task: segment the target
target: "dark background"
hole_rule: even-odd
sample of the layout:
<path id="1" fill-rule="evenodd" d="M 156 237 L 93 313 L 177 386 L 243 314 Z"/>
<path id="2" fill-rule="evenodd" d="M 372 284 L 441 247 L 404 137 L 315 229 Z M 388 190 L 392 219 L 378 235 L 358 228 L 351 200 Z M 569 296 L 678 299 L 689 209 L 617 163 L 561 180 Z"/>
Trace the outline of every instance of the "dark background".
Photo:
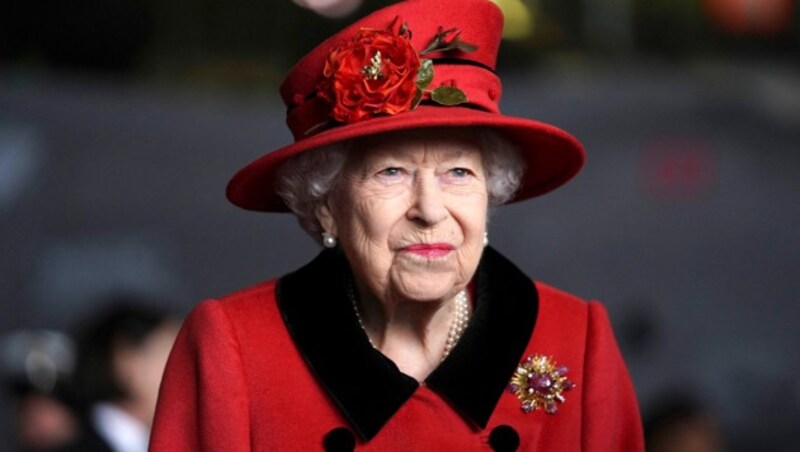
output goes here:
<path id="1" fill-rule="evenodd" d="M 800 189 L 800 30 L 796 0 L 505 0 L 517 37 L 504 43 L 499 70 L 505 83 L 504 113 L 549 121 L 575 134 L 587 146 L 588 166 L 572 183 L 546 197 L 497 209 L 490 223 L 491 242 L 535 278 L 607 305 L 645 413 L 665 390 L 694 394 L 723 424 L 729 450 L 800 451 L 800 302 L 800 246 L 798 196 Z M 184 313 L 205 297 L 215 297 L 286 272 L 309 260 L 319 250 L 288 215 L 248 213 L 226 203 L 223 187 L 235 170 L 263 153 L 290 142 L 276 90 L 283 73 L 314 44 L 362 14 L 392 2 L 370 0 L 342 19 L 323 17 L 286 0 L 69 0 L 11 1 L 0 5 L 0 335 L 24 328 L 68 329 L 101 304 L 102 296 L 126 290 L 151 296 Z M 0 444 L 11 435 L 9 405 L 0 399 Z"/>

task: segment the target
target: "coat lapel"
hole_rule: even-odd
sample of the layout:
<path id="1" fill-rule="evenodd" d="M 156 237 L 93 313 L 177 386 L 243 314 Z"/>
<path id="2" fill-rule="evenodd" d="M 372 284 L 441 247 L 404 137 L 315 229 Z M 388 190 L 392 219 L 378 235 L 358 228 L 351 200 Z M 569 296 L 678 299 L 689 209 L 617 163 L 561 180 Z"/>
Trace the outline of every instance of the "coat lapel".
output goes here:
<path id="1" fill-rule="evenodd" d="M 352 277 L 346 258 L 337 250 L 326 250 L 306 266 L 281 278 L 277 288 L 278 305 L 293 340 L 315 376 L 344 415 L 364 440 L 371 440 L 420 386 L 415 379 L 402 373 L 393 362 L 372 347 L 360 326 L 347 293 L 347 280 Z M 461 339 L 448 357 L 427 379 L 426 384 L 445 399 L 464 417 L 477 427 L 485 427 L 510 377 L 518 364 L 532 334 L 538 310 L 538 296 L 535 286 L 520 270 L 493 249 L 485 248 L 475 279 L 475 310 L 469 325 Z"/>

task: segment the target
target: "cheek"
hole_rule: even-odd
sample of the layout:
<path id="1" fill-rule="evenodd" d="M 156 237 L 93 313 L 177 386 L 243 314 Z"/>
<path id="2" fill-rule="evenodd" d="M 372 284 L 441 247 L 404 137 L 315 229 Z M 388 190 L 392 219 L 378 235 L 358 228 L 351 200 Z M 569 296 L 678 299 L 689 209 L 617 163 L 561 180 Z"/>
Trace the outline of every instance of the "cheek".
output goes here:
<path id="1" fill-rule="evenodd" d="M 388 280 L 393 260 L 393 253 L 390 246 L 393 233 L 402 215 L 398 213 L 403 211 L 401 202 L 396 202 L 398 198 L 368 197 L 364 197 L 352 203 L 341 223 L 344 227 L 340 231 L 340 243 L 357 278 L 368 286 L 374 293 L 382 293 L 388 284 Z"/>
<path id="2" fill-rule="evenodd" d="M 476 192 L 454 196 L 451 202 L 451 214 L 460 226 L 467 241 L 479 236 L 481 239 L 486 226 L 488 210 L 488 197 L 485 192 L 476 190 Z"/>
<path id="3" fill-rule="evenodd" d="M 384 191 L 377 193 L 353 193 L 351 208 L 348 215 L 349 231 L 353 235 L 352 239 L 359 242 L 370 242 L 373 246 L 377 245 L 384 247 L 388 246 L 388 240 L 392 230 L 403 218 L 408 207 L 407 197 L 404 190 L 397 189 Z"/>
<path id="4" fill-rule="evenodd" d="M 483 241 L 488 212 L 487 195 L 478 192 L 467 199 L 461 198 L 461 202 L 454 206 L 453 215 L 459 226 L 463 235 L 463 242 L 458 253 L 460 271 L 465 279 L 469 279 L 477 266 L 484 248 Z"/>

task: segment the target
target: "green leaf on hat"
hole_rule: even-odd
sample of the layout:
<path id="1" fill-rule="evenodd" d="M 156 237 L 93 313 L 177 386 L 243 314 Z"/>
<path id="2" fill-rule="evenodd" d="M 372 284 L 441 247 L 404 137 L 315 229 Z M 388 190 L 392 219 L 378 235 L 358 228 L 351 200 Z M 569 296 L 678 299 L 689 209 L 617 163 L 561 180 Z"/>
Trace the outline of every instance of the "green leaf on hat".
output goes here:
<path id="1" fill-rule="evenodd" d="M 433 38 L 426 48 L 421 51 L 419 55 L 424 55 L 429 53 L 433 53 L 440 50 L 440 48 L 444 43 L 444 36 L 440 33 Z"/>
<path id="2" fill-rule="evenodd" d="M 478 46 L 467 42 L 461 41 L 460 37 L 457 37 L 449 43 L 444 43 L 439 47 L 436 48 L 435 51 L 440 52 L 448 52 L 454 50 L 459 50 L 464 52 L 469 53 L 473 52 L 478 49 Z"/>
<path id="3" fill-rule="evenodd" d="M 429 86 L 433 78 L 434 73 L 433 70 L 433 64 L 432 60 L 428 59 L 423 59 L 420 66 L 416 80 L 416 86 L 421 90 L 423 90 Z"/>
<path id="4" fill-rule="evenodd" d="M 479 48 L 473 44 L 461 41 L 461 28 L 455 27 L 446 30 L 440 26 L 437 33 L 424 50 L 420 51 L 420 55 L 424 55 L 429 53 L 442 52 L 446 52 L 454 50 L 459 50 L 469 54 Z M 448 35 L 452 34 L 454 35 L 452 38 L 448 39 Z"/>
<path id="5" fill-rule="evenodd" d="M 449 86 L 440 86 L 432 91 L 431 98 L 435 102 L 447 106 L 451 106 L 461 104 L 467 102 L 467 98 L 464 92 L 455 87 Z"/>
<path id="6" fill-rule="evenodd" d="M 410 110 L 413 110 L 418 106 L 422 99 L 423 94 L 423 90 L 418 88 L 413 98 L 411 103 Z"/>
<path id="7" fill-rule="evenodd" d="M 456 48 L 466 53 L 471 53 L 477 50 L 478 46 L 473 44 L 462 41 L 460 39 L 456 39 L 454 43 Z"/>

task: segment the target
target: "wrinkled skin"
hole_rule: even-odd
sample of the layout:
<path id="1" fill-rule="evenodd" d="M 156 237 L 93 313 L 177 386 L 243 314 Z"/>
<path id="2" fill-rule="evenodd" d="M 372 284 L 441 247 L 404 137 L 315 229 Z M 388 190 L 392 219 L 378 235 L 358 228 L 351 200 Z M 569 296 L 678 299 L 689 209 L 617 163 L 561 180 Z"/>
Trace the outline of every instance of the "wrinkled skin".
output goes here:
<path id="1" fill-rule="evenodd" d="M 453 316 L 453 297 L 468 284 L 474 274 L 481 256 L 488 209 L 488 198 L 481 151 L 475 141 L 443 130 L 431 130 L 422 132 L 394 134 L 356 144 L 337 185 L 324 205 L 319 206 L 317 214 L 324 229 L 338 238 L 340 244 L 352 267 L 361 297 L 361 307 L 369 335 L 384 353 L 398 361 L 416 361 L 418 352 L 426 357 L 430 367 L 438 363 Z M 421 244 L 437 244 L 446 249 L 427 252 L 408 247 Z M 407 370 L 425 376 L 426 372 L 415 372 L 413 365 Z"/>

